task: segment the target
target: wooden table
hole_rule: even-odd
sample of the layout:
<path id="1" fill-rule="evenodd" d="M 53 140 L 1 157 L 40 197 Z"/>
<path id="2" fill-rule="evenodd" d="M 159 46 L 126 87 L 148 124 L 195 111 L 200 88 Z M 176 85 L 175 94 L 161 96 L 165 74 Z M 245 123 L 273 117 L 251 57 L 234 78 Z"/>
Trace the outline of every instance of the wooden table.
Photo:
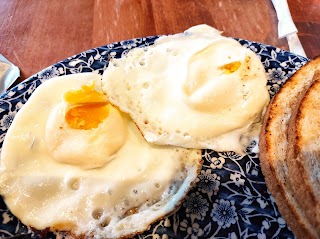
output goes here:
<path id="1" fill-rule="evenodd" d="M 197 24 L 205 23 L 224 31 L 224 35 L 265 43 L 288 50 L 286 39 L 277 39 L 277 16 L 270 0 L 265 0 L 66 0 L 0 0 L 0 53 L 20 68 L 21 72 L 20 82 L 44 68 L 77 53 L 95 47 L 122 40 L 145 36 L 177 33 Z M 299 36 L 308 57 L 312 58 L 320 54 L 320 0 L 288 0 L 289 5 L 293 19 L 299 31 Z"/>

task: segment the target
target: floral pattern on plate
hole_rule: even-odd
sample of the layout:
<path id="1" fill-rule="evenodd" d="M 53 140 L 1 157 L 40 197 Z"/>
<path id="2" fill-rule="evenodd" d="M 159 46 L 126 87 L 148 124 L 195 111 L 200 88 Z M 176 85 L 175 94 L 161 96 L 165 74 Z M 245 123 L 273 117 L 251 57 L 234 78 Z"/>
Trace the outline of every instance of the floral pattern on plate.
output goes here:
<path id="1" fill-rule="evenodd" d="M 281 216 L 273 198 L 268 191 L 261 170 L 258 156 L 253 149 L 257 146 L 257 142 L 252 142 L 247 149 L 247 154 L 243 156 L 238 155 L 233 152 L 216 152 L 209 150 L 202 150 L 203 166 L 193 187 L 175 213 L 153 224 L 150 229 L 143 234 L 135 236 L 139 239 L 148 239 L 187 238 L 196 239 L 204 238 L 237 239 L 256 238 L 260 239 L 271 238 L 295 238 Z M 112 58 L 118 58 L 125 54 L 131 49 L 137 47 L 145 47 L 153 44 L 157 36 L 118 42 L 86 51 L 68 58 L 43 70 L 12 89 L 0 97 L 0 150 L 7 131 L 16 113 L 28 99 L 35 89 L 44 81 L 56 76 L 84 72 L 97 72 L 102 74 L 108 65 L 108 61 Z M 308 61 L 308 59 L 274 47 L 241 39 L 237 39 L 241 44 L 255 52 L 260 58 L 265 68 L 268 79 L 268 89 L 271 97 L 277 93 L 284 82 L 297 70 Z M 0 199 L 0 236 L 2 237 L 25 233 L 30 235 L 34 238 L 39 238 L 44 235 L 48 238 L 55 238 L 54 234 L 41 234 L 32 232 L 10 213 L 2 199 Z"/>

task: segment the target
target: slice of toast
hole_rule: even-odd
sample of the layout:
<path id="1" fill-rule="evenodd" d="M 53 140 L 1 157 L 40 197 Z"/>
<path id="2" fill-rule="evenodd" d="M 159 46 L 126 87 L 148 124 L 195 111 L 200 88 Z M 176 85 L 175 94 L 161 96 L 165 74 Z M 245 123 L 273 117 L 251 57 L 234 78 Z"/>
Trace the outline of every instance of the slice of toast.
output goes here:
<path id="1" fill-rule="evenodd" d="M 302 100 L 297 112 L 292 118 L 289 123 L 289 128 L 288 141 L 290 145 L 288 152 L 287 161 L 290 179 L 292 183 L 295 197 L 299 205 L 303 210 L 312 227 L 316 229 L 317 233 L 320 234 L 320 64 L 319 66 L 319 70 L 315 71 L 313 78 L 314 82 L 308 90 Z"/>
<path id="2" fill-rule="evenodd" d="M 306 214 L 299 204 L 295 196 L 292 182 L 289 173 L 287 162 L 288 151 L 291 146 L 288 140 L 289 134 L 289 125 L 293 116 L 297 114 L 300 103 L 308 89 L 316 79 L 314 76 L 315 71 L 320 65 L 320 56 L 318 58 L 308 63 L 299 70 L 286 82 L 277 95 L 275 95 L 268 107 L 267 111 L 265 115 L 259 143 L 260 151 L 260 157 L 261 167 L 269 190 L 274 197 L 282 215 L 294 233 L 299 238 L 320 238 L 320 234 L 312 225 L 306 216 Z"/>

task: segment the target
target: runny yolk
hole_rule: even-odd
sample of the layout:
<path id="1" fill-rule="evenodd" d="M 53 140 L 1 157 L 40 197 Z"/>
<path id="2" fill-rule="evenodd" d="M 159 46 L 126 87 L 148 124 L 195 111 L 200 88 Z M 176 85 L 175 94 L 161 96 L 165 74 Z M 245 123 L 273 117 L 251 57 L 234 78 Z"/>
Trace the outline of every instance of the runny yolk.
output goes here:
<path id="1" fill-rule="evenodd" d="M 87 129 L 97 128 L 100 123 L 105 119 L 106 119 L 109 114 L 109 110 L 108 103 L 87 103 L 89 104 L 84 104 L 72 106 L 68 109 L 65 115 L 65 118 L 70 127 L 76 129 L 82 129 L 89 130 Z"/>
<path id="2" fill-rule="evenodd" d="M 69 106 L 65 114 L 65 119 L 68 124 L 71 128 L 88 130 L 90 129 L 97 128 L 100 123 L 108 117 L 109 113 L 109 104 L 104 94 L 95 90 L 94 83 L 90 85 L 85 85 L 81 87 L 81 89 L 69 91 L 64 94 L 64 99 L 68 104 Z"/>
<path id="3" fill-rule="evenodd" d="M 239 68 L 241 64 L 239 61 L 235 61 L 237 62 L 234 62 L 224 65 L 221 67 L 224 71 L 225 74 L 230 74 L 234 72 L 239 69 Z"/>
<path id="4" fill-rule="evenodd" d="M 71 105 L 85 103 L 90 103 L 105 102 L 107 101 L 106 96 L 102 93 L 95 90 L 94 83 L 90 84 L 92 85 L 85 85 L 81 87 L 81 88 L 77 90 L 73 90 L 69 91 L 64 94 L 64 99 L 67 103 Z"/>

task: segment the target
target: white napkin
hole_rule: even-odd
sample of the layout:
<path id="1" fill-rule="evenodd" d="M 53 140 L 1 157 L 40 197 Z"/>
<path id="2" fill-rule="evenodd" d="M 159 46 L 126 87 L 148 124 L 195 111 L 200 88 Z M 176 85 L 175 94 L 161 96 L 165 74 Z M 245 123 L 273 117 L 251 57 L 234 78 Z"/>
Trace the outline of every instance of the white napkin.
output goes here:
<path id="1" fill-rule="evenodd" d="M 14 82 L 20 75 L 20 71 L 19 68 L 7 60 L 4 56 L 0 54 L 0 95 L 1 95 L 6 92 L 6 91 Z"/>
<path id="2" fill-rule="evenodd" d="M 287 0 L 271 0 L 276 11 L 278 19 L 278 34 L 279 38 L 281 38 L 286 37 L 287 39 L 290 51 L 298 55 L 300 55 L 306 57 L 306 56 L 305 52 L 297 35 L 298 30 L 297 29 L 292 19 L 288 5 Z"/>

